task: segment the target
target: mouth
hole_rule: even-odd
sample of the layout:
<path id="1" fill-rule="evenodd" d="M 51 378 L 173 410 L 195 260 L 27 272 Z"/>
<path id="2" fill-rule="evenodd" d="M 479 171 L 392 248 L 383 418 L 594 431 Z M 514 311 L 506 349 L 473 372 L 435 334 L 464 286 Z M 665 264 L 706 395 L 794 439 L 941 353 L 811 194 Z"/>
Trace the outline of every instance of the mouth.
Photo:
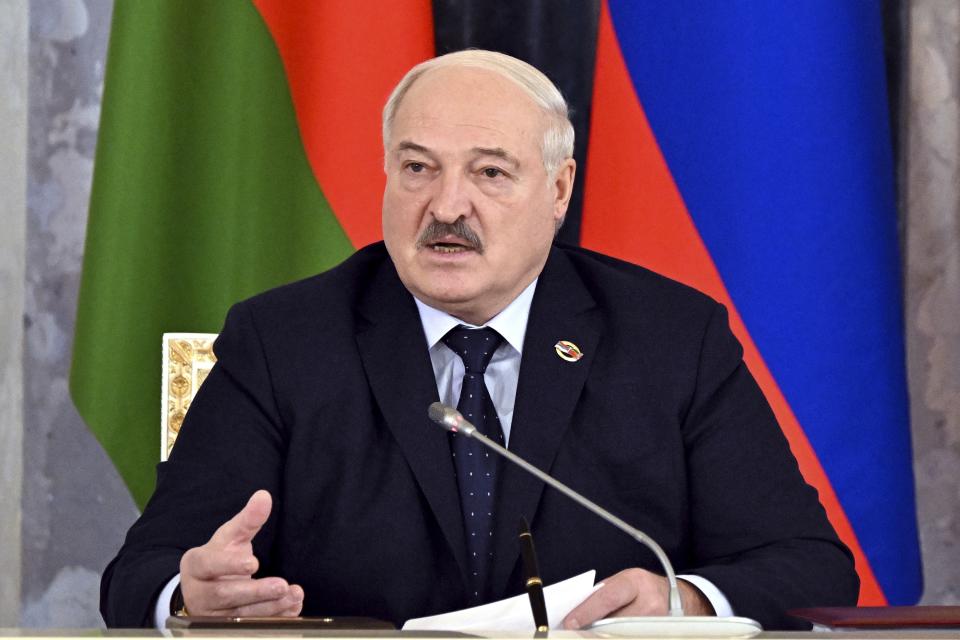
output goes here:
<path id="1" fill-rule="evenodd" d="M 457 241 L 439 241 L 437 242 L 429 243 L 425 246 L 434 252 L 438 253 L 447 254 L 462 253 L 477 250 L 473 246 Z"/>

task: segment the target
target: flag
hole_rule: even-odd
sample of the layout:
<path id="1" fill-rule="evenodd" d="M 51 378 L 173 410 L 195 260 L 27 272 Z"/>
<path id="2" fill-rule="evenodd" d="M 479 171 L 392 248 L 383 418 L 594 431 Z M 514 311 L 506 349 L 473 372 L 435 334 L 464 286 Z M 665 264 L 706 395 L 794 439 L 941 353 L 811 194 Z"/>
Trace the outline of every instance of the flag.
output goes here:
<path id="1" fill-rule="evenodd" d="M 701 289 L 728 306 L 733 329 L 744 346 L 746 362 L 767 396 L 808 481 L 817 488 L 830 520 L 854 554 L 861 581 L 861 605 L 908 604 L 918 601 L 922 586 L 911 463 L 893 164 L 884 70 L 881 15 L 878 3 L 819 1 L 782 3 L 688 1 L 664 3 L 611 0 L 603 2 L 599 30 L 581 239 L 584 246 L 636 262 Z"/>
<path id="2" fill-rule="evenodd" d="M 106 450 L 141 508 L 152 492 L 160 447 L 161 334 L 170 331 L 218 332 L 230 304 L 260 291 L 324 270 L 379 236 L 380 200 L 384 182 L 379 127 L 380 111 L 392 87 L 410 67 L 434 54 L 429 0 L 372 3 L 260 0 L 150 1 L 116 3 L 114 10 L 78 308 L 70 389 L 80 414 Z"/>

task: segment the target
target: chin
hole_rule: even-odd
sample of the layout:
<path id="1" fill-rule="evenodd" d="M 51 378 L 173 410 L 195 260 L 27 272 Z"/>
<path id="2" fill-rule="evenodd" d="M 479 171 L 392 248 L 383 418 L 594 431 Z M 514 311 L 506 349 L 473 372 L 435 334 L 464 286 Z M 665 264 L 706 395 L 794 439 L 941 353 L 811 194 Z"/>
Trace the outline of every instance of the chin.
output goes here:
<path id="1" fill-rule="evenodd" d="M 455 271 L 449 270 L 429 269 L 417 274 L 418 277 L 411 278 L 412 289 L 419 291 L 432 299 L 451 303 L 468 301 L 479 295 L 483 289 L 478 282 L 477 275 L 466 270 Z"/>
<path id="2" fill-rule="evenodd" d="M 472 289 L 466 289 L 454 287 L 427 287 L 414 290 L 417 297 L 428 305 L 460 318 L 463 311 L 472 307 L 477 298 L 478 292 Z"/>
<path id="3" fill-rule="evenodd" d="M 429 290 L 424 292 L 426 297 L 430 300 L 434 301 L 438 307 L 443 308 L 450 306 L 458 307 L 469 304 L 476 296 L 463 291 L 453 290 L 431 291 Z"/>

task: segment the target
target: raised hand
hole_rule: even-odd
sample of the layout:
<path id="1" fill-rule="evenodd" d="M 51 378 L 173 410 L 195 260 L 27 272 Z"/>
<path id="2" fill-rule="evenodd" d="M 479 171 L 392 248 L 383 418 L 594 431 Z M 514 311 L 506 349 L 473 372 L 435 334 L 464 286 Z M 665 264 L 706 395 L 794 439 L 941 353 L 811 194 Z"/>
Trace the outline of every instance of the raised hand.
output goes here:
<path id="1" fill-rule="evenodd" d="M 259 490 L 253 494 L 243 509 L 218 529 L 206 544 L 189 549 L 180 559 L 180 585 L 187 611 L 192 616 L 298 616 L 302 608 L 304 593 L 302 588 L 278 577 L 251 578 L 260 565 L 253 553 L 252 540 L 267 520 L 272 507 L 272 498 L 266 490 Z"/>

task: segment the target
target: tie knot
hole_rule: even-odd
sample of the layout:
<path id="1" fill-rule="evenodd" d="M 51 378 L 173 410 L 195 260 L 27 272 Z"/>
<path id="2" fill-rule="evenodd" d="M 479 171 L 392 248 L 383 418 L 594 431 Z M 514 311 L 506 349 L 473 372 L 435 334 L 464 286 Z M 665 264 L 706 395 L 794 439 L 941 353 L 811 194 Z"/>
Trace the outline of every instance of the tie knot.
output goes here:
<path id="1" fill-rule="evenodd" d="M 463 360 L 466 372 L 476 374 L 483 374 L 495 351 L 504 339 L 494 329 L 487 327 L 479 329 L 471 329 L 459 324 L 442 338 L 443 342 Z"/>

